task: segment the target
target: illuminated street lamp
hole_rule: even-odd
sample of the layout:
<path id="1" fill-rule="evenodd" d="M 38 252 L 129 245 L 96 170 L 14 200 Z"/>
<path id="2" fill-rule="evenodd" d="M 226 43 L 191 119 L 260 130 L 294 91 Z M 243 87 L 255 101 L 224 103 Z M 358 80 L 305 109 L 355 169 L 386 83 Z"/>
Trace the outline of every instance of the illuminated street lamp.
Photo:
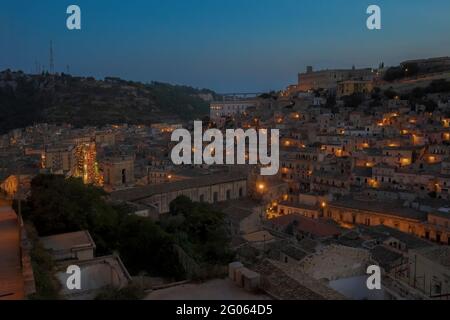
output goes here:
<path id="1" fill-rule="evenodd" d="M 258 185 L 258 189 L 260 192 L 264 192 L 265 188 L 265 184 L 263 183 L 259 183 Z"/>

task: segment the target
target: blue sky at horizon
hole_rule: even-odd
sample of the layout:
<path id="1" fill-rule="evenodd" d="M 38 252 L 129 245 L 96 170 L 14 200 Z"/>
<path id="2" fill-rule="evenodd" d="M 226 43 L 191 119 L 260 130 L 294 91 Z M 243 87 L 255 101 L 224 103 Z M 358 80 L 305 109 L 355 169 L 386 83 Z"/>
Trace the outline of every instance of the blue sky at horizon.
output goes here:
<path id="1" fill-rule="evenodd" d="M 102 78 L 106 76 L 118 76 L 126 79 L 147 82 L 153 80 L 213 89 L 219 92 L 258 92 L 282 88 L 296 81 L 297 73 L 310 64 L 316 68 L 375 67 L 382 61 L 391 66 L 407 59 L 450 55 L 450 1 L 446 0 L 195 0 L 133 0 L 129 1 L 111 0 L 17 0 L 2 4 L 0 8 L 0 69 L 8 68 L 30 72 L 34 72 L 36 59 L 48 69 L 49 41 L 54 41 L 55 71 L 64 72 L 68 64 L 72 74 Z M 369 4 L 377 4 L 381 7 L 383 30 L 370 32 L 366 27 L 366 10 Z M 66 29 L 66 7 L 71 4 L 80 5 L 82 12 L 82 31 L 70 31 Z"/>

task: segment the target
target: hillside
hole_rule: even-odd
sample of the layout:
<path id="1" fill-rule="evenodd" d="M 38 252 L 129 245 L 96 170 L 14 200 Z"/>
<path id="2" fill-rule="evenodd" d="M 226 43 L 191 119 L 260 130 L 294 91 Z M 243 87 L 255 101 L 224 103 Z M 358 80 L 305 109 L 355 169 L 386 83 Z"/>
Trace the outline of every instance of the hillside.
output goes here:
<path id="1" fill-rule="evenodd" d="M 209 104 L 207 100 L 216 98 L 216 94 L 212 91 L 204 89 L 200 90 L 185 86 L 178 86 L 162 83 L 154 82 L 147 84 L 122 80 L 118 78 L 106 78 L 102 81 L 91 78 L 73 77 L 69 75 L 28 75 L 21 72 L 4 71 L 0 73 L 0 133 L 39 122 L 56 123 L 68 123 L 78 126 L 123 123 L 137 124 L 157 122 L 169 119 L 176 120 L 188 120 L 202 117 L 208 114 Z"/>

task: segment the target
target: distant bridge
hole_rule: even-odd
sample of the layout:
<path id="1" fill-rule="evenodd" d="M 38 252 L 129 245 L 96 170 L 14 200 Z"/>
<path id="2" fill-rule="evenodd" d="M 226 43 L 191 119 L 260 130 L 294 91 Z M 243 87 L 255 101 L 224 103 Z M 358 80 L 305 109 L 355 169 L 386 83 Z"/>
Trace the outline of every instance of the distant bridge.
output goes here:
<path id="1" fill-rule="evenodd" d="M 247 98 L 256 97 L 268 92 L 244 92 L 242 93 L 220 93 L 219 95 L 225 98 Z"/>

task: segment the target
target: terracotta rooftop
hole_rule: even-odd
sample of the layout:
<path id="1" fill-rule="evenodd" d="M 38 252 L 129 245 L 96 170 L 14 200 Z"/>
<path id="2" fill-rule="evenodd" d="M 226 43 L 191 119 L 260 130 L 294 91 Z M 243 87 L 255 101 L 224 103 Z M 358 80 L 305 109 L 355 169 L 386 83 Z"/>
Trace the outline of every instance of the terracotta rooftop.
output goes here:
<path id="1" fill-rule="evenodd" d="M 296 228 L 300 231 L 308 233 L 318 237 L 330 237 L 335 236 L 341 234 L 341 230 L 338 228 L 326 222 L 321 220 L 308 218 L 300 215 L 295 214 L 291 214 L 269 220 L 269 223 L 279 226 L 287 226 L 293 223 L 297 223 Z"/>

